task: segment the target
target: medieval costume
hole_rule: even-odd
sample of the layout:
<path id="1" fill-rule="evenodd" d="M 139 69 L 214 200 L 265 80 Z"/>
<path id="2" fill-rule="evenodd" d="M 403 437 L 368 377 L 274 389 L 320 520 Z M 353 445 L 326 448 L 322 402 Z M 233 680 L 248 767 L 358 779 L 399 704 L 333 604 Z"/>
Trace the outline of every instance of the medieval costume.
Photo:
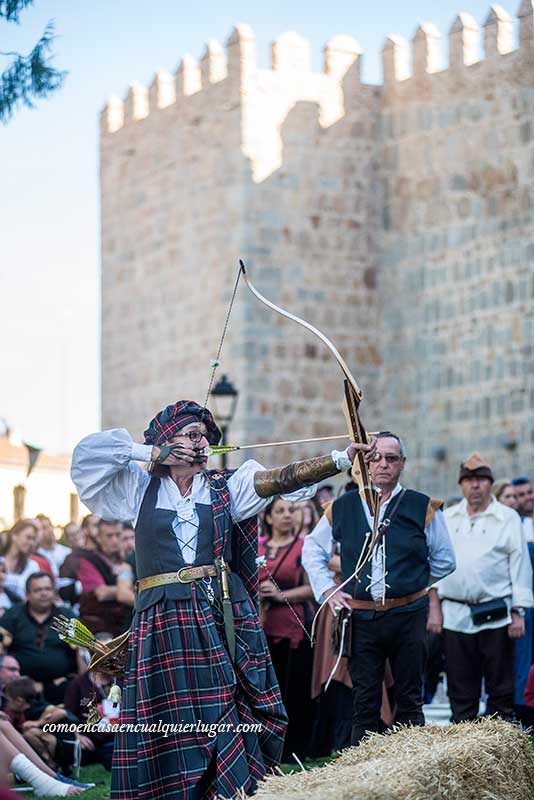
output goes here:
<path id="1" fill-rule="evenodd" d="M 269 496 L 315 482 L 338 471 L 335 461 L 338 454 L 267 472 L 256 461 L 248 460 L 236 470 L 197 472 L 185 497 L 169 474 L 159 478 L 140 468 L 134 461 L 151 461 L 153 446 L 160 447 L 193 421 L 205 423 L 208 443 L 217 445 L 221 434 L 208 410 L 184 400 L 166 408 L 153 420 L 145 433 L 145 445 L 134 444 L 126 429 L 117 429 L 90 435 L 74 450 L 72 476 L 81 498 L 93 513 L 108 519 L 135 520 L 137 573 L 139 588 L 129 642 L 120 722 L 136 726 L 117 735 L 113 764 L 111 797 L 117 800 L 193 800 L 234 797 L 240 790 L 250 794 L 264 775 L 279 761 L 287 721 L 257 610 L 257 514 L 267 505 Z M 315 486 L 292 493 L 292 499 L 303 499 L 314 494 Z"/>
<path id="2" fill-rule="evenodd" d="M 387 502 L 380 507 L 379 521 L 388 520 L 387 534 L 375 549 L 364 580 L 358 583 L 352 580 L 346 589 L 354 597 L 349 601 L 352 609 L 350 630 L 351 642 L 348 665 L 353 687 L 353 714 L 351 744 L 358 744 L 366 732 L 383 730 L 380 715 L 386 660 L 390 662 L 395 684 L 396 722 L 400 724 L 424 724 L 422 709 L 422 686 L 426 649 L 426 625 L 428 606 L 427 586 L 455 569 L 454 555 L 444 520 L 436 502 L 422 493 L 405 489 L 398 483 Z M 334 540 L 339 543 L 343 581 L 353 575 L 357 561 L 373 523 L 369 508 L 357 492 L 351 491 L 335 500 L 306 541 L 303 552 L 303 562 L 318 601 L 333 584 L 328 568 Z"/>

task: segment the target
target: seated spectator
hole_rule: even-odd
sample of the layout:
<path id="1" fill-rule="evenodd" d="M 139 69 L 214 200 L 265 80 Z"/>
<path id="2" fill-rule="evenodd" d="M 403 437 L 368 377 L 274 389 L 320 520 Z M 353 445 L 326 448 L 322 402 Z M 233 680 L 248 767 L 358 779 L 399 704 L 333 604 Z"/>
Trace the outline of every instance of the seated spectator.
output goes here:
<path id="1" fill-rule="evenodd" d="M 517 509 L 517 500 L 515 488 L 510 480 L 502 479 L 494 483 L 492 489 L 492 493 L 497 500 L 503 504 L 515 510 Z"/>
<path id="2" fill-rule="evenodd" d="M 77 653 L 65 643 L 50 626 L 55 615 L 62 614 L 67 617 L 73 617 L 72 612 L 65 607 L 55 605 L 55 593 L 53 581 L 47 573 L 40 572 L 30 575 L 27 584 L 26 603 L 17 605 L 6 611 L 0 622 L 0 632 L 3 636 L 3 644 L 7 651 L 17 659 L 23 673 L 42 684 L 45 697 L 49 703 L 57 704 L 62 703 L 67 681 L 78 672 Z"/>
<path id="3" fill-rule="evenodd" d="M 75 722 L 74 718 L 68 719 L 68 714 L 65 708 L 48 704 L 32 679 L 28 677 L 22 677 L 7 684 L 5 691 L 7 701 L 5 713 L 16 730 L 20 733 L 26 741 L 51 769 L 55 770 L 59 767 L 70 768 L 73 761 L 73 747 L 68 745 L 65 740 L 72 740 L 72 735 L 68 732 L 51 732 L 43 729 L 46 725 L 62 721 Z"/>
<path id="4" fill-rule="evenodd" d="M 98 549 L 97 537 L 98 535 L 98 526 L 99 518 L 93 514 L 87 514 L 82 520 L 81 526 L 85 539 L 83 546 L 85 549 L 93 551 Z"/>
<path id="5" fill-rule="evenodd" d="M 28 783 L 40 797 L 70 796 L 81 793 L 84 785 L 69 785 L 62 776 L 57 775 L 39 756 L 7 719 L 0 718 L 0 784 L 8 784 L 9 773 L 13 773 L 20 779 Z M 16 798 L 20 795 L 10 793 L 9 797 Z M 87 784 L 86 789 L 91 785 Z"/>
<path id="6" fill-rule="evenodd" d="M 122 523 L 114 521 L 98 520 L 97 550 L 79 549 L 68 555 L 60 571 L 61 577 L 68 577 L 81 583 L 80 607 L 80 619 L 93 633 L 108 632 L 115 636 L 127 629 L 131 615 L 134 598 L 132 590 L 128 603 L 121 602 L 118 596 L 117 580 L 123 565 L 120 552 L 120 539 Z"/>
<path id="7" fill-rule="evenodd" d="M 21 602 L 19 597 L 11 590 L 5 588 L 5 582 L 7 571 L 4 557 L 0 557 L 0 619 L 6 609 L 11 608 L 14 603 Z"/>
<path id="8" fill-rule="evenodd" d="M 61 544 L 56 540 L 55 531 L 50 519 L 42 514 L 38 514 L 37 518 L 41 523 L 41 528 L 40 545 L 37 550 L 37 554 L 45 557 L 52 567 L 54 577 L 58 577 L 59 569 L 66 557 L 71 551 L 69 548 Z"/>
<path id="9" fill-rule="evenodd" d="M 120 708 L 114 709 L 111 701 L 107 699 L 113 680 L 112 676 L 98 671 L 84 673 L 78 676 L 70 683 L 65 696 L 65 708 L 79 724 L 87 723 L 91 707 L 96 708 L 101 718 L 105 718 L 110 722 L 116 722 L 119 716 Z M 103 731 L 89 732 L 77 735 L 82 751 L 82 765 L 99 763 L 110 771 L 113 749 L 114 733 Z M 98 634 L 97 638 L 104 643 L 111 640 L 111 634 Z M 90 707 L 87 702 L 88 697 L 91 701 Z"/>
<path id="10" fill-rule="evenodd" d="M 5 692 L 5 688 L 10 681 L 20 678 L 20 666 L 17 660 L 12 656 L 8 654 L 0 654 L 0 711 L 3 711 L 6 703 Z"/>
<path id="11" fill-rule="evenodd" d="M 66 546 L 69 551 L 75 548 L 83 548 L 85 544 L 85 534 L 81 526 L 75 522 L 71 522 L 63 527 L 63 533 L 61 539 L 64 546 Z"/>
<path id="12" fill-rule="evenodd" d="M 24 519 L 17 522 L 10 530 L 4 559 L 6 568 L 6 573 L 4 581 L 4 589 L 8 590 L 21 600 L 25 598 L 26 583 L 28 576 L 41 570 L 38 564 L 31 556 L 36 547 L 38 530 L 37 524 L 32 519 Z"/>
<path id="13" fill-rule="evenodd" d="M 292 761 L 293 752 L 302 759 L 308 754 L 313 711 L 311 695 L 312 652 L 305 628 L 306 623 L 311 622 L 313 593 L 301 563 L 304 538 L 294 531 L 295 504 L 277 496 L 265 507 L 263 527 L 267 535 L 259 539 L 259 555 L 266 557 L 266 567 L 261 567 L 259 590 L 262 608 L 262 620 L 272 660 L 289 720 L 282 759 Z"/>

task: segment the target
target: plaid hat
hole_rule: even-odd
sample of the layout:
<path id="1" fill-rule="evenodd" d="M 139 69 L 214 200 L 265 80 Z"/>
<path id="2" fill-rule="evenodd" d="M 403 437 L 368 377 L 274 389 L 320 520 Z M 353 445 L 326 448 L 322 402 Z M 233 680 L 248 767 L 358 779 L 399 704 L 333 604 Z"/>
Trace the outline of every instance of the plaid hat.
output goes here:
<path id="1" fill-rule="evenodd" d="M 478 477 L 483 478 L 488 478 L 493 483 L 494 479 L 490 465 L 488 464 L 478 452 L 476 452 L 471 454 L 467 460 L 460 465 L 460 470 L 458 482 L 461 483 L 464 478 Z"/>
<path id="2" fill-rule="evenodd" d="M 145 444 L 160 445 L 174 436 L 182 428 L 194 422 L 204 422 L 207 430 L 206 437 L 209 443 L 215 445 L 219 443 L 222 435 L 210 411 L 193 401 L 178 401 L 174 404 L 169 405 L 153 418 L 144 434 Z"/>

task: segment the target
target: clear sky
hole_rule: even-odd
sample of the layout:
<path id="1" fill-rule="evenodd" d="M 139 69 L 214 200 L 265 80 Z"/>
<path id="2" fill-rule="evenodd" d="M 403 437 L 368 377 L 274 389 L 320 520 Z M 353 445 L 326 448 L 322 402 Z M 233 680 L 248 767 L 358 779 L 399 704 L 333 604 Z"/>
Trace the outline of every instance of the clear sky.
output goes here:
<path id="1" fill-rule="evenodd" d="M 436 0 L 379 0 L 373 3 L 290 0 L 181 2 L 168 0 L 92 0 L 36 0 L 35 6 L 21 13 L 21 25 L 0 23 L 0 50 L 29 51 L 50 19 L 56 20 L 55 64 L 69 73 L 63 89 L 33 110 L 21 110 L 6 127 L 0 127 L 0 176 L 3 200 L 0 229 L 0 340 L 3 344 L 0 377 L 0 413 L 24 439 L 55 452 L 67 452 L 81 436 L 99 426 L 99 271 L 98 116 L 109 94 L 124 96 L 133 79 L 149 84 L 158 68 L 173 72 L 186 52 L 200 58 L 208 38 L 224 42 L 236 21 L 250 24 L 256 34 L 259 66 L 269 67 L 269 44 L 282 32 L 293 29 L 311 41 L 316 69 L 320 69 L 323 45 L 334 34 L 347 33 L 357 38 L 363 49 L 363 79 L 372 83 L 381 83 L 380 50 L 389 32 L 411 39 L 419 22 L 432 21 L 443 34 L 444 66 L 446 62 L 446 35 L 458 11 L 468 11 L 482 27 L 490 7 L 488 2 L 465 0 L 464 6 Z M 520 1 L 506 11 L 515 16 Z"/>

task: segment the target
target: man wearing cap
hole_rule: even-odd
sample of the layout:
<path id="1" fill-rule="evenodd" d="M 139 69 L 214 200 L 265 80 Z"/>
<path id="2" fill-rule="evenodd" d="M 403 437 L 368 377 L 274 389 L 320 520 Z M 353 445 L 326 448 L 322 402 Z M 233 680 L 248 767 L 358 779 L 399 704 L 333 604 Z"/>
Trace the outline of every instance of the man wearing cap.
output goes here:
<path id="1" fill-rule="evenodd" d="M 514 701 L 514 641 L 525 635 L 524 610 L 534 604 L 532 589 L 532 570 L 519 516 L 514 510 L 498 502 L 492 495 L 493 474 L 490 466 L 479 453 L 473 453 L 460 467 L 459 482 L 464 498 L 462 502 L 444 512 L 456 555 L 457 571 L 439 581 L 438 589 L 441 605 L 449 694 L 454 722 L 475 719 L 478 713 L 482 678 L 487 692 L 487 713 L 512 717 Z"/>
<path id="2" fill-rule="evenodd" d="M 207 446 L 219 443 L 221 434 L 210 412 L 193 401 L 180 401 L 163 409 L 147 426 L 144 445 L 134 443 L 125 428 L 90 435 L 80 442 L 73 453 L 72 476 L 84 504 L 102 519 L 134 520 L 138 592 L 129 643 L 120 723 L 131 723 L 137 729 L 118 733 L 114 752 L 111 799 L 118 800 L 208 800 L 252 793 L 263 776 L 275 766 L 280 757 L 287 719 L 257 612 L 257 515 L 274 495 L 289 494 L 294 501 L 314 495 L 316 484 L 350 465 L 358 449 L 374 453 L 375 446 L 351 444 L 347 450 L 268 471 L 255 461 L 247 460 L 236 470 L 207 470 Z M 184 726 L 163 734 L 160 725 Z M 142 470 L 137 461 L 148 463 L 148 471 Z"/>

